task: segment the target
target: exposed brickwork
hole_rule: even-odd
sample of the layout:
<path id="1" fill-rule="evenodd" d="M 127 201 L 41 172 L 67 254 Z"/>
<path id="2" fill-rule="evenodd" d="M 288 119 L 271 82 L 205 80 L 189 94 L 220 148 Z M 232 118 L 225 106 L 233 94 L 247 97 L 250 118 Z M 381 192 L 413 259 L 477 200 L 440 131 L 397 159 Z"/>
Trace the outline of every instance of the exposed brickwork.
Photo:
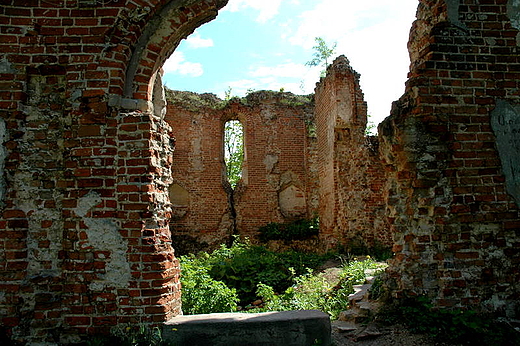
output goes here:
<path id="1" fill-rule="evenodd" d="M 320 204 L 319 209 L 322 244 L 325 248 L 343 247 L 349 250 L 357 248 L 371 248 L 377 245 L 391 246 L 392 242 L 385 215 L 385 201 L 383 187 L 386 179 L 383 165 L 379 156 L 377 138 L 364 136 L 367 120 L 367 110 L 359 84 L 359 76 L 350 66 L 346 57 L 340 56 L 327 70 L 327 76 L 321 80 L 316 89 L 316 125 L 318 148 L 319 189 Z"/>
<path id="2" fill-rule="evenodd" d="M 317 212 L 317 195 L 313 185 L 309 183 L 310 178 L 315 178 L 315 169 L 309 169 L 313 154 L 314 138 L 309 136 L 308 125 L 312 123 L 313 108 L 310 100 L 289 94 L 270 92 L 258 92 L 251 94 L 244 100 L 232 99 L 224 107 L 224 102 L 208 95 L 176 92 L 178 102 L 172 100 L 168 107 L 167 121 L 171 124 L 177 142 L 173 172 L 174 182 L 188 192 L 187 204 L 179 207 L 171 226 L 173 236 L 181 239 L 187 236 L 201 247 L 214 248 L 222 243 L 229 242 L 233 233 L 255 240 L 258 228 L 272 222 L 289 222 L 299 218 L 312 218 Z M 226 179 L 223 149 L 224 123 L 229 120 L 239 120 L 243 126 L 245 154 L 242 179 L 234 192 Z M 289 208 L 295 205 L 295 211 Z"/>
<path id="3" fill-rule="evenodd" d="M 214 17 L 225 1 L 158 0 L 94 2 L 78 1 L 28 1 L 6 0 L 0 8 L 0 117 L 2 170 L 0 184 L 1 207 L 0 230 L 0 324 L 17 338 L 29 342 L 73 342 L 78 334 L 105 330 L 118 323 L 160 321 L 180 312 L 178 277 L 178 264 L 174 258 L 167 223 L 170 217 L 168 210 L 167 186 L 170 182 L 171 148 L 167 124 L 152 114 L 150 101 L 154 74 L 180 40 L 202 23 Z M 176 22 L 165 26 L 164 21 Z"/>
<path id="4" fill-rule="evenodd" d="M 501 162 L 497 151 L 498 137 L 491 129 L 490 114 L 497 111 L 500 116 L 511 116 L 510 130 L 518 129 L 520 91 L 519 30 L 518 21 L 520 10 L 514 1 L 498 0 L 474 1 L 440 1 L 422 0 L 410 39 L 411 71 L 405 94 L 394 106 L 391 117 L 380 125 L 383 153 L 391 170 L 388 191 L 389 215 L 395 237 L 395 257 L 392 262 L 390 275 L 394 278 L 393 288 L 395 296 L 428 294 L 438 306 L 459 306 L 514 316 L 519 314 L 520 282 L 520 222 L 518 205 L 505 188 L 507 162 Z M 510 134 L 508 147 L 512 149 L 509 159 L 514 160 L 520 148 L 518 132 Z"/>
<path id="5" fill-rule="evenodd" d="M 172 172 L 175 190 L 171 189 L 171 201 L 180 200 L 177 203 L 173 202 L 174 211 L 171 224 L 172 236 L 176 239 L 182 253 L 193 251 L 207 250 L 215 247 L 222 243 L 228 243 L 234 231 L 234 223 L 228 193 L 231 188 L 225 176 L 223 152 L 223 129 L 226 113 L 215 109 L 220 101 L 213 97 L 209 98 L 211 105 L 189 105 L 187 95 L 183 105 L 170 99 L 166 119 L 173 129 L 172 133 L 176 139 L 176 149 L 174 155 L 175 164 Z M 184 200 L 179 198 L 174 194 L 186 193 Z M 185 94 L 194 97 L 200 97 L 195 94 Z"/>
<path id="6" fill-rule="evenodd" d="M 99 2 L 68 0 L 3 0 L 0 9 L 0 257 L 0 324 L 21 341 L 47 343 L 78 341 L 77 334 L 107 330 L 110 326 L 126 322 L 159 322 L 179 312 L 178 266 L 174 256 L 167 225 L 171 216 L 167 188 L 171 181 L 171 137 L 157 99 L 152 109 L 156 72 L 179 42 L 195 28 L 214 17 L 225 0 L 127 0 Z M 389 271 L 395 296 L 429 294 L 438 306 L 459 306 L 517 316 L 520 296 L 520 223 L 516 175 L 515 157 L 503 154 L 509 146 L 518 155 L 518 121 L 520 110 L 519 15 L 518 0 L 421 0 L 409 47 L 412 63 L 405 95 L 396 104 L 389 119 L 380 126 L 380 143 L 389 179 L 384 191 L 387 202 L 387 216 L 394 235 L 396 254 Z M 319 176 L 330 189 L 319 192 L 335 206 L 321 218 L 328 225 L 345 220 L 339 210 L 348 205 L 348 193 L 338 187 L 350 184 L 340 169 L 347 168 L 335 160 L 335 151 L 359 158 L 364 157 L 336 140 L 333 121 L 322 126 L 330 151 L 318 142 L 318 156 L 324 155 Z M 274 165 L 248 167 L 248 173 L 274 186 L 282 182 L 283 173 L 296 168 L 283 166 L 285 153 L 275 151 L 277 136 L 254 140 L 260 151 L 249 157 L 272 155 Z M 258 114 L 253 125 L 261 127 L 263 121 L 281 126 L 280 119 L 262 119 Z M 323 103 L 317 112 L 335 112 L 335 102 Z M 241 198 L 248 199 L 247 192 L 265 192 L 250 183 Z M 250 210 L 268 209 L 274 205 L 268 203 L 249 205 Z M 362 109 L 361 99 L 356 97 L 355 108 Z M 334 96 L 324 87 L 321 95 Z M 242 223 L 248 230 L 258 225 Z M 509 129 L 500 123 L 508 118 Z M 293 143 L 301 148 L 311 144 Z M 244 220 L 252 215 L 241 213 Z"/>

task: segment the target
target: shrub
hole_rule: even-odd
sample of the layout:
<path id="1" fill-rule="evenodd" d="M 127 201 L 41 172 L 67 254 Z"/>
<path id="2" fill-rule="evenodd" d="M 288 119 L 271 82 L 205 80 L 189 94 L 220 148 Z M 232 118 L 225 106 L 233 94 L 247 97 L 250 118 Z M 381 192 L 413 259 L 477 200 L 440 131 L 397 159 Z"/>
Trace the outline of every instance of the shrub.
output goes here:
<path id="1" fill-rule="evenodd" d="M 182 291 L 182 306 L 184 314 L 198 314 L 222 312 L 231 312 L 236 311 L 237 307 L 238 297 L 235 289 L 227 286 L 222 281 L 214 280 L 209 274 L 210 269 L 203 257 L 198 259 L 194 256 L 183 256 L 180 258 L 182 273 L 181 277 Z"/>
<path id="2" fill-rule="evenodd" d="M 211 268 L 209 272 L 213 279 L 222 281 L 229 287 L 234 287 L 237 291 L 239 297 L 242 304 L 247 304 L 256 299 L 256 289 L 259 281 L 273 287 L 278 292 L 284 291 L 291 283 L 292 276 L 303 274 L 307 267 L 315 267 L 322 263 L 327 256 L 321 256 L 313 254 L 308 254 L 292 251 L 281 253 L 276 253 L 268 250 L 264 247 L 252 245 L 246 240 L 242 241 L 236 239 L 231 247 L 223 245 L 209 256 L 208 260 L 208 264 Z"/>
<path id="3" fill-rule="evenodd" d="M 380 269 L 380 265 L 370 259 L 360 262 L 354 261 L 344 265 L 338 282 L 334 285 L 326 280 L 323 275 L 314 275 L 311 270 L 304 274 L 293 279 L 293 285 L 286 290 L 283 294 L 277 295 L 271 286 L 261 283 L 258 286 L 257 293 L 264 300 L 265 304 L 263 311 L 273 311 L 315 309 L 323 311 L 329 314 L 332 319 L 336 319 L 341 311 L 344 311 L 348 306 L 348 296 L 354 292 L 353 285 L 365 282 L 365 269 Z"/>
<path id="4" fill-rule="evenodd" d="M 353 285 L 365 282 L 365 269 L 381 267 L 371 259 L 363 261 L 354 261 L 344 265 L 338 281 L 331 283 L 321 274 L 314 275 L 312 268 L 316 268 L 326 260 L 331 258 L 331 254 L 323 256 L 296 252 L 274 253 L 260 246 L 256 246 L 236 240 L 231 247 L 223 245 L 211 254 L 203 252 L 196 255 L 184 256 L 180 257 L 182 272 L 181 280 L 183 287 L 183 310 L 187 314 L 235 311 L 239 298 L 242 305 L 247 305 L 259 297 L 264 300 L 264 307 L 251 309 L 251 311 L 273 311 L 315 309 L 322 310 L 334 318 L 348 306 L 348 297 L 353 291 Z"/>
<path id="5" fill-rule="evenodd" d="M 287 224 L 277 223 L 271 223 L 264 226 L 259 229 L 259 237 L 262 242 L 265 242 L 269 240 L 284 240 L 288 241 L 293 240 L 304 240 L 312 237 L 318 235 L 319 231 L 319 221 L 317 217 L 311 220 L 300 219 Z"/>
<path id="6" fill-rule="evenodd" d="M 225 287 L 236 293 L 242 305 L 246 305 L 256 299 L 256 290 L 259 282 L 269 285 L 278 292 L 282 292 L 290 286 L 294 276 L 305 273 L 307 267 L 316 267 L 331 256 L 330 255 L 322 256 L 291 251 L 283 253 L 272 252 L 261 246 L 255 246 L 246 241 L 236 239 L 231 247 L 223 245 L 211 254 L 202 252 L 195 256 L 180 256 L 182 272 L 181 280 L 183 287 L 183 309 L 185 313 L 196 313 L 191 311 L 201 311 L 197 306 L 202 305 L 208 308 L 201 309 L 206 312 L 210 308 L 209 304 L 220 294 L 223 302 L 232 298 L 230 292 L 226 291 Z M 236 300 L 234 305 L 221 304 L 219 309 L 236 308 Z M 205 285 L 210 285 L 214 293 L 205 291 Z"/>
<path id="7" fill-rule="evenodd" d="M 520 345 L 520 335 L 512 328 L 504 324 L 501 324 L 486 316 L 480 315 L 474 311 L 455 309 L 434 309 L 428 297 L 421 296 L 400 301 L 398 305 L 388 308 L 380 313 L 377 318 L 381 321 L 392 324 L 399 323 L 404 323 L 412 332 L 428 334 L 443 342 L 458 343 L 477 345 Z"/>

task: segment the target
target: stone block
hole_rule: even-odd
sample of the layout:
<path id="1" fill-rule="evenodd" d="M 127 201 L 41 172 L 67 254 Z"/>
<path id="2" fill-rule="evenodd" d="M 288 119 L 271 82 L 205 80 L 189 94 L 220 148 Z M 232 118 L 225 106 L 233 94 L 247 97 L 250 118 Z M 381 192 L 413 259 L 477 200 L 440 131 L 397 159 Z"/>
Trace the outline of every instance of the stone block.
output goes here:
<path id="1" fill-rule="evenodd" d="M 305 310 L 301 311 L 293 311 L 258 313 L 226 313 L 199 315 L 183 316 L 176 317 L 166 322 L 163 326 L 163 339 L 176 345 L 203 346 L 241 346 L 245 345 L 252 346 L 271 346 L 275 345 L 296 346 L 313 345 L 317 344 L 326 346 L 331 344 L 331 326 L 329 316 L 321 311 L 313 310 Z"/>

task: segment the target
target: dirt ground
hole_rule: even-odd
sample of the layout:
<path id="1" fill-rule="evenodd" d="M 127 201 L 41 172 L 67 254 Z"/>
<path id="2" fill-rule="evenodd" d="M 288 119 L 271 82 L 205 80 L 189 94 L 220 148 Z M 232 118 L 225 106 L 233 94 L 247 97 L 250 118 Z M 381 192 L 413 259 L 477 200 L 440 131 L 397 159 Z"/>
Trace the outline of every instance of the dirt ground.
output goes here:
<path id="1" fill-rule="evenodd" d="M 437 342 L 427 335 L 417 334 L 412 333 L 403 326 L 399 325 L 381 327 L 374 324 L 369 324 L 365 329 L 361 329 L 351 332 L 341 332 L 336 328 L 333 327 L 332 332 L 332 345 L 335 346 L 458 346 L 460 345 L 441 343 Z"/>

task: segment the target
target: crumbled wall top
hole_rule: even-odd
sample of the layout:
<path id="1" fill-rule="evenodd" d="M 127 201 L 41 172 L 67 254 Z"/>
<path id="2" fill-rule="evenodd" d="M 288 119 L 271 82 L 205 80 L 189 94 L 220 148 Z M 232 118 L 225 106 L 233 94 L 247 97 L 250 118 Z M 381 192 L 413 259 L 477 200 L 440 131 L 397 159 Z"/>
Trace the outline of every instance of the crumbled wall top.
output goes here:
<path id="1" fill-rule="evenodd" d="M 296 95 L 290 92 L 274 91 L 257 91 L 249 93 L 244 98 L 236 97 L 232 97 L 228 100 L 222 100 L 217 95 L 210 93 L 206 93 L 200 94 L 187 91 L 176 91 L 166 88 L 166 96 L 167 100 L 170 105 L 177 106 L 192 111 L 198 111 L 202 109 L 222 109 L 231 104 L 239 104 L 247 106 L 254 106 L 262 103 L 275 104 L 285 106 L 307 106 L 314 104 L 314 95 Z"/>

